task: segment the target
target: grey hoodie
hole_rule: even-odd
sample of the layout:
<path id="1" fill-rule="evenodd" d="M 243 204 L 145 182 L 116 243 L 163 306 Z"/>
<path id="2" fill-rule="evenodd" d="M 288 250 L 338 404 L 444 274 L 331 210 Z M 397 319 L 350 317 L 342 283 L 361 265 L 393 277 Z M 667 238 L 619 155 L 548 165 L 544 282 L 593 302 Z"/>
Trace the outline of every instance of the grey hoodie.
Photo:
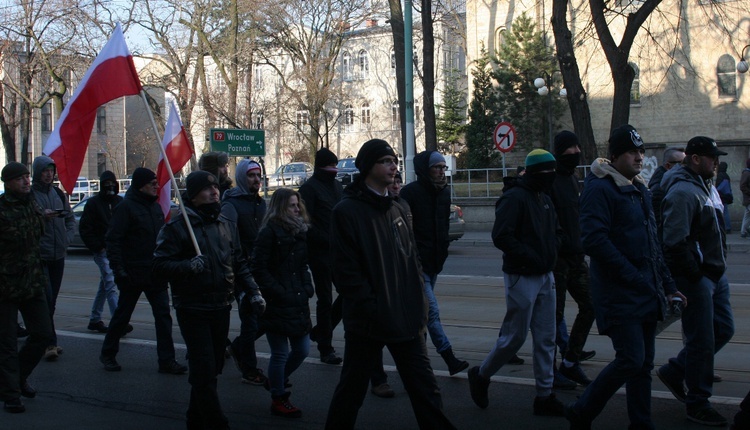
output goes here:
<path id="1" fill-rule="evenodd" d="M 34 159 L 32 166 L 32 191 L 37 202 L 43 210 L 48 209 L 64 209 L 68 215 L 51 218 L 45 217 L 44 226 L 44 233 L 41 239 L 41 259 L 47 261 L 52 261 L 65 258 L 68 245 L 72 241 L 75 229 L 75 220 L 67 198 L 61 198 L 61 192 L 52 185 L 43 184 L 40 180 L 42 171 L 51 164 L 56 165 L 50 157 L 44 156 L 39 156 Z"/>

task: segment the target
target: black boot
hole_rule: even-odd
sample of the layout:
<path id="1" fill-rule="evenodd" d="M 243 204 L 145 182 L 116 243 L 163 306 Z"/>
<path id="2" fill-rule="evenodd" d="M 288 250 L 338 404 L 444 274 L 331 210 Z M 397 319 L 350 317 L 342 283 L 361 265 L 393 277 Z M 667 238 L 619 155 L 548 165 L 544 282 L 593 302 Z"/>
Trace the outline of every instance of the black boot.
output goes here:
<path id="1" fill-rule="evenodd" d="M 468 362 L 456 358 L 451 348 L 450 348 L 440 353 L 448 367 L 449 373 L 451 376 L 464 370 L 468 368 L 469 366 Z"/>

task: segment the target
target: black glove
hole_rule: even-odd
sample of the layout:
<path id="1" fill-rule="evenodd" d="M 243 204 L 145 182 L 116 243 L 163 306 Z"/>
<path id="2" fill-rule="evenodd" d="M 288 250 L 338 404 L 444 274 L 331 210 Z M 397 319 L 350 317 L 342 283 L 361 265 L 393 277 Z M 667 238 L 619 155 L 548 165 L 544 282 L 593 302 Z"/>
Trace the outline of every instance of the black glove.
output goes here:
<path id="1" fill-rule="evenodd" d="M 129 282 L 129 277 L 127 272 L 123 269 L 119 269 L 114 272 L 114 274 L 115 282 L 119 290 L 120 289 L 127 287 L 127 286 Z"/>
<path id="2" fill-rule="evenodd" d="M 204 255 L 194 256 L 190 261 L 190 271 L 196 274 L 202 273 L 208 266 L 208 258 Z"/>

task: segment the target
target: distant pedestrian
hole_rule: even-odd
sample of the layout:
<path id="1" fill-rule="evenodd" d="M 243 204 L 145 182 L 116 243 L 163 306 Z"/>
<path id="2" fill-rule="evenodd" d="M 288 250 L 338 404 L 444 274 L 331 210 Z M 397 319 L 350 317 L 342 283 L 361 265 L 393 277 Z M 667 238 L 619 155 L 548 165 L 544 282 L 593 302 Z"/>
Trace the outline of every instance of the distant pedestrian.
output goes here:
<path id="1" fill-rule="evenodd" d="M 268 383 L 271 393 L 272 401 L 270 409 L 272 414 L 294 418 L 301 418 L 302 411 L 289 401 L 291 393 L 286 390 L 287 381 L 308 355 L 310 342 L 309 335 L 312 326 L 308 301 L 314 294 L 311 276 L 308 270 L 306 235 L 309 227 L 307 214 L 299 192 L 286 188 L 276 189 L 272 196 L 264 222 L 256 240 L 251 262 L 252 272 L 267 302 L 267 310 L 260 319 L 260 328 L 265 331 L 271 351 L 271 356 L 268 369 Z"/>
<path id="2" fill-rule="evenodd" d="M 57 345 L 57 337 L 54 331 L 54 317 L 57 298 L 61 287 L 64 271 L 67 249 L 75 234 L 75 220 L 67 196 L 58 188 L 54 184 L 56 172 L 56 165 L 50 157 L 44 156 L 37 156 L 33 162 L 32 192 L 34 197 L 45 215 L 45 227 L 41 242 L 41 254 L 44 270 L 48 279 L 48 286 L 46 290 L 47 302 L 53 327 L 53 335 L 46 349 L 44 359 L 50 361 L 57 360 L 63 349 Z"/>
<path id="3" fill-rule="evenodd" d="M 600 158 L 593 162 L 580 199 L 582 242 L 585 251 L 590 257 L 590 285 L 599 332 L 610 337 L 615 353 L 615 359 L 604 368 L 576 402 L 566 408 L 566 417 L 571 423 L 570 429 L 590 429 L 592 423 L 618 389 L 625 385 L 627 392 L 627 407 L 630 429 L 654 429 L 651 413 L 651 377 L 655 348 L 655 333 L 657 321 L 665 317 L 667 301 L 676 296 L 685 299 L 678 291 L 664 262 L 657 234 L 650 193 L 640 175 L 645 152 L 644 143 L 637 131 L 629 124 L 614 129 L 609 139 L 609 152 L 611 160 Z"/>
<path id="4" fill-rule="evenodd" d="M 200 170 L 208 171 L 218 178 L 220 184 L 219 189 L 221 199 L 225 192 L 232 187 L 232 181 L 229 177 L 228 172 L 228 154 L 224 152 L 213 152 L 207 152 L 200 156 L 198 163 Z"/>
<path id="5" fill-rule="evenodd" d="M 100 282 L 93 302 L 87 329 L 101 333 L 107 333 L 108 327 L 101 319 L 105 300 L 109 307 L 110 317 L 114 315 L 117 305 L 119 295 L 114 280 L 114 276 L 107 257 L 105 237 L 114 208 L 124 199 L 118 195 L 119 189 L 115 174 L 110 171 L 105 171 L 100 176 L 100 190 L 98 194 L 87 199 L 79 224 L 80 236 L 86 246 L 94 255 L 94 261 L 100 270 Z"/>
<path id="6" fill-rule="evenodd" d="M 4 401 L 4 411 L 21 414 L 26 409 L 20 397 L 34 398 L 36 393 L 27 380 L 42 357 L 51 338 L 53 330 L 45 293 L 48 282 L 44 272 L 40 249 L 40 241 L 44 230 L 45 216 L 32 194 L 29 169 L 21 163 L 10 162 L 2 169 L 1 176 L 6 192 L 0 196 L 0 400 Z M 18 327 L 17 318 L 19 311 L 26 323 L 29 334 L 19 350 L 17 337 Z"/>
<path id="7" fill-rule="evenodd" d="M 252 276 L 243 252 L 236 224 L 221 214 L 221 206 L 219 201 L 218 178 L 204 171 L 194 171 L 187 176 L 182 210 L 187 214 L 201 252 L 198 256 L 189 234 L 182 212 L 160 230 L 154 255 L 153 275 L 169 281 L 174 306 L 181 333 L 186 345 L 189 365 L 189 381 L 191 385 L 190 401 L 187 412 L 187 429 L 229 429 L 228 419 L 222 411 L 217 390 L 217 376 L 223 372 L 225 344 L 229 332 L 231 304 L 236 290 L 240 298 L 240 303 L 254 308 L 253 315 L 262 313 L 265 303 Z"/>
<path id="8" fill-rule="evenodd" d="M 681 163 L 685 156 L 684 147 L 667 147 L 662 155 L 663 161 L 662 165 L 658 167 L 651 177 L 648 183 L 648 187 L 651 193 L 652 199 L 652 205 L 659 234 L 657 239 L 661 240 L 662 216 L 662 203 L 666 190 L 661 187 L 661 182 L 665 173 Z"/>
<path id="9" fill-rule="evenodd" d="M 456 357 L 449 339 L 442 326 L 438 302 L 434 292 L 438 277 L 448 256 L 451 195 L 445 173 L 448 168 L 444 156 L 436 151 L 423 151 L 415 156 L 413 161 L 417 180 L 404 186 L 398 197 L 408 203 L 413 217 L 414 233 L 422 269 L 425 292 L 429 307 L 427 329 L 434 346 L 445 362 L 451 375 L 461 372 L 470 366 L 467 362 Z"/>
<path id="10" fill-rule="evenodd" d="M 553 390 L 556 324 L 555 319 L 556 293 L 553 273 L 561 234 L 554 206 L 549 195 L 556 177 L 556 161 L 552 154 L 542 149 L 535 149 L 528 154 L 525 161 L 526 172 L 515 186 L 503 193 L 496 205 L 492 237 L 495 247 L 503 251 L 503 273 L 507 308 L 496 344 L 481 365 L 470 369 L 468 375 L 471 397 L 478 407 L 487 408 L 489 404 L 488 391 L 491 377 L 514 356 L 524 343 L 531 329 L 533 340 L 533 354 L 536 394 L 533 404 L 533 415 L 548 416 L 563 416 L 564 406 L 556 397 Z"/>
<path id="11" fill-rule="evenodd" d="M 729 206 L 733 203 L 733 196 L 730 177 L 727 172 L 728 168 L 728 163 L 721 161 L 719 165 L 716 177 L 716 189 L 720 196 L 723 207 L 723 213 L 722 211 L 725 233 L 729 234 L 732 232 L 730 212 Z"/>
<path id="12" fill-rule="evenodd" d="M 398 167 L 398 159 L 392 147 L 384 140 L 372 139 L 362 145 L 354 162 L 360 173 L 345 190 L 343 200 L 334 208 L 331 229 L 331 247 L 335 272 L 335 285 L 343 301 L 343 318 L 345 334 L 345 351 L 341 376 L 330 403 L 325 428 L 333 430 L 353 429 L 367 391 L 368 382 L 385 345 L 389 349 L 410 399 L 419 428 L 437 430 L 454 428 L 442 410 L 442 400 L 426 349 L 425 340 L 425 326 L 427 319 L 427 305 L 415 241 L 411 224 L 411 214 L 388 194 L 387 188 L 394 180 Z"/>
<path id="13" fill-rule="evenodd" d="M 145 294 L 151 307 L 155 322 L 158 363 L 159 373 L 184 374 L 188 368 L 176 361 L 172 333 L 172 320 L 170 312 L 167 283 L 153 278 L 152 273 L 153 256 L 157 236 L 164 223 L 164 216 L 158 203 L 158 183 L 154 172 L 146 168 L 139 167 L 133 172 L 131 184 L 123 200 L 115 207 L 105 239 L 107 253 L 120 293 L 118 305 L 112 318 L 102 346 L 100 359 L 106 371 L 120 371 L 121 367 L 116 358 L 121 337 L 125 335 L 133 312 L 141 294 Z"/>
<path id="14" fill-rule="evenodd" d="M 744 216 L 743 216 L 740 233 L 742 238 L 746 238 L 750 237 L 750 157 L 746 161 L 746 168 L 742 171 L 739 188 L 742 193 L 742 204 L 745 208 Z"/>

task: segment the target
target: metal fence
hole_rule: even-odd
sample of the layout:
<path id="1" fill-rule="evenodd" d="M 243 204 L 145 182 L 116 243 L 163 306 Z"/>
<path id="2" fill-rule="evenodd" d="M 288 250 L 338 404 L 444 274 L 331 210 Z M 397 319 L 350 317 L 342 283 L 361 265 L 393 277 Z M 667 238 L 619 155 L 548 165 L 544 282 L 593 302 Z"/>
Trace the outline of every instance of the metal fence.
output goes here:
<path id="1" fill-rule="evenodd" d="M 449 171 L 448 182 L 451 187 L 452 197 L 455 200 L 468 199 L 497 198 L 501 195 L 503 186 L 503 177 L 510 176 L 509 171 L 515 173 L 516 167 L 511 168 L 463 169 L 457 169 L 454 171 Z M 590 170 L 590 165 L 582 165 L 577 168 L 578 179 L 581 183 Z"/>

